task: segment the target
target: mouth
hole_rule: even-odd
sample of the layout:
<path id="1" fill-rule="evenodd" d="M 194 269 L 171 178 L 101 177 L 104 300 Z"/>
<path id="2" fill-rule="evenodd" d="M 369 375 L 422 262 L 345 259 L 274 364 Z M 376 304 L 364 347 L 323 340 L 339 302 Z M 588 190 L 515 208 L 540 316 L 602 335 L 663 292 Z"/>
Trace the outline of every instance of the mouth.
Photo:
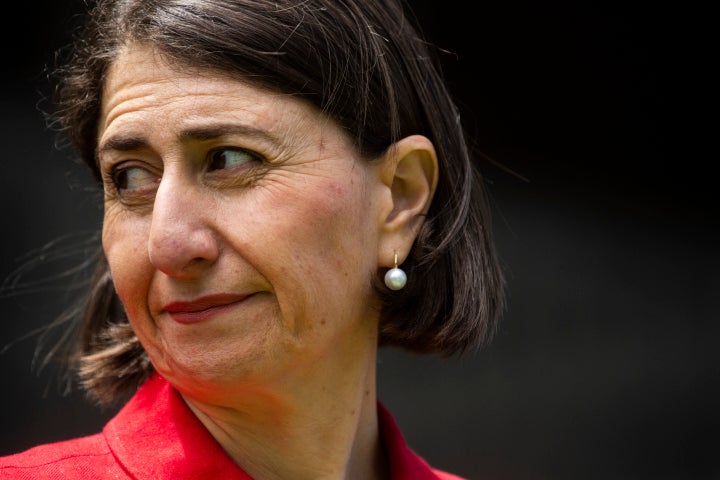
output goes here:
<path id="1" fill-rule="evenodd" d="M 212 318 L 235 308 L 245 301 L 250 295 L 228 294 L 216 294 L 198 298 L 188 302 L 181 301 L 177 302 L 171 302 L 163 307 L 163 311 L 167 312 L 176 322 L 183 324 L 193 324 L 209 320 Z"/>

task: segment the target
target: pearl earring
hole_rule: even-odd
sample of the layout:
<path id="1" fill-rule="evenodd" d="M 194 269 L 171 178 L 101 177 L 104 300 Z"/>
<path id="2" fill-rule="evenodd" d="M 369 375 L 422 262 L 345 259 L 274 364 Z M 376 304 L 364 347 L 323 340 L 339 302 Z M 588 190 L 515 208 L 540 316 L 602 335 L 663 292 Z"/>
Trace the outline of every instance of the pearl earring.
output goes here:
<path id="1" fill-rule="evenodd" d="M 395 252 L 394 259 L 395 266 L 391 269 L 386 272 L 384 279 L 384 281 L 387 287 L 392 290 L 398 290 L 403 289 L 407 282 L 407 275 L 402 269 L 398 268 L 397 252 Z"/>

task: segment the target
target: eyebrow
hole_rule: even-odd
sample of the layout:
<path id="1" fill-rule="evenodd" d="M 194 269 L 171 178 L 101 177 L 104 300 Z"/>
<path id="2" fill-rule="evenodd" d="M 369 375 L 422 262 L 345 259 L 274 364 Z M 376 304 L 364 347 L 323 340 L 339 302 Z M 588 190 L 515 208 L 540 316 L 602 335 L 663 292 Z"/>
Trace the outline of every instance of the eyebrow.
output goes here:
<path id="1" fill-rule="evenodd" d="M 204 141 L 216 139 L 229 135 L 241 135 L 259 138 L 277 145 L 281 143 L 276 137 L 266 130 L 239 124 L 231 124 L 224 123 L 190 128 L 183 130 L 179 133 L 178 138 L 183 143 L 191 141 Z M 107 151 L 137 151 L 148 147 L 149 143 L 143 135 L 118 135 L 110 138 L 103 142 L 98 148 L 96 154 L 98 155 Z"/>

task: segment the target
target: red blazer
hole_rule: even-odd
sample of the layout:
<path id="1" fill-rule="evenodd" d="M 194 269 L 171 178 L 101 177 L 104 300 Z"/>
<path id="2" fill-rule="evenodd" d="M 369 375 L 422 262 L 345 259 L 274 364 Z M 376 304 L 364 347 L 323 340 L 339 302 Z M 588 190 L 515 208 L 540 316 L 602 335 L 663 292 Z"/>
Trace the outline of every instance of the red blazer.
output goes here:
<path id="1" fill-rule="evenodd" d="M 37 446 L 23 452 L 0 458 L 0 480 L 48 479 L 57 480 L 134 479 L 165 480 L 253 480 L 250 476 L 234 463 L 191 411 L 179 394 L 164 378 L 155 373 L 104 428 L 101 433 L 80 438 Z M 396 423 L 388 411 L 378 402 L 378 410 L 381 438 L 389 460 L 392 480 L 463 480 L 457 476 L 431 468 L 424 460 L 408 448 Z"/>

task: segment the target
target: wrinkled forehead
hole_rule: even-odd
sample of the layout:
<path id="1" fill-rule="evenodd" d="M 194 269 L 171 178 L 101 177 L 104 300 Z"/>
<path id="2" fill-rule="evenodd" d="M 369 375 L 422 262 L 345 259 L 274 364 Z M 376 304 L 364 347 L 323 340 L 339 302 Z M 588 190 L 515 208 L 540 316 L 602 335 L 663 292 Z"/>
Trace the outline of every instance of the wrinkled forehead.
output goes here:
<path id="1" fill-rule="evenodd" d="M 196 130 L 211 125 L 229 125 L 236 123 L 274 137 L 279 145 L 286 145 L 289 150 L 307 142 L 331 136 L 342 140 L 343 148 L 351 148 L 351 143 L 343 129 L 316 107 L 302 98 L 273 91 L 250 82 L 243 76 L 174 61 L 151 45 L 138 43 L 126 46 L 112 64 L 105 79 L 98 127 L 98 148 L 102 148 L 103 139 L 121 134 L 135 136 L 152 131 L 175 131 Z"/>

